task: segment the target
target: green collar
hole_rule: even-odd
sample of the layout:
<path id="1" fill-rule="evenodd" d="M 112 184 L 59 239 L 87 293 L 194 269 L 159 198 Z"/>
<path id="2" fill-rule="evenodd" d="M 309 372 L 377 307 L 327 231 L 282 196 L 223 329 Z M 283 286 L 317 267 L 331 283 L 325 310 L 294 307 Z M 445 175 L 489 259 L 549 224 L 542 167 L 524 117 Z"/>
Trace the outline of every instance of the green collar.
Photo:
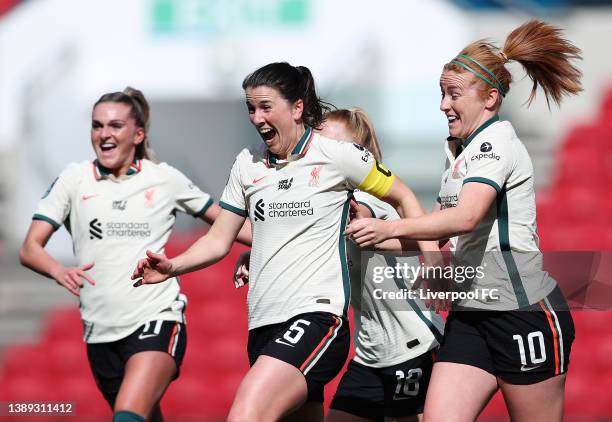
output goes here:
<path id="1" fill-rule="evenodd" d="M 305 132 L 296 145 L 289 156 L 300 156 L 304 155 L 304 152 L 307 146 L 312 134 L 312 128 L 306 127 Z M 272 164 L 276 164 L 279 160 L 278 156 L 270 152 L 269 155 L 269 162 Z M 289 157 L 288 158 L 289 161 Z"/>
<path id="2" fill-rule="evenodd" d="M 463 141 L 463 147 L 467 147 L 472 140 L 485 129 L 492 124 L 498 121 L 499 121 L 499 115 L 496 114 L 491 118 L 485 122 L 472 133 L 468 138 Z"/>
<path id="3" fill-rule="evenodd" d="M 113 173 L 110 170 L 102 166 L 97 159 L 94 162 L 94 171 L 96 179 L 99 180 L 107 177 Z M 139 173 L 142 165 L 141 160 L 135 159 L 128 170 L 126 175 L 130 176 Z"/>

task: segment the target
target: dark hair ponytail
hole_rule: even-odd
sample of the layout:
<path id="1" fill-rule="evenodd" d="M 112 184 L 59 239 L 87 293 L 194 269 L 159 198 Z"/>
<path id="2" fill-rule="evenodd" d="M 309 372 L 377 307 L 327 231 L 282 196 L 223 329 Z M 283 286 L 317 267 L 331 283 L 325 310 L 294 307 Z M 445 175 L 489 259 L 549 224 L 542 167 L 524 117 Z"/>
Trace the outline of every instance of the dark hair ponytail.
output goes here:
<path id="1" fill-rule="evenodd" d="M 299 66 L 295 67 L 286 62 L 277 62 L 263 66 L 247 76 L 244 80 L 242 85 L 243 89 L 265 86 L 276 89 L 284 98 L 292 103 L 301 99 L 304 103 L 304 107 L 302 118 L 304 124 L 315 129 L 320 129 L 324 119 L 324 114 L 331 110 L 330 104 L 323 101 L 317 96 L 314 78 L 308 68 L 303 66 Z"/>

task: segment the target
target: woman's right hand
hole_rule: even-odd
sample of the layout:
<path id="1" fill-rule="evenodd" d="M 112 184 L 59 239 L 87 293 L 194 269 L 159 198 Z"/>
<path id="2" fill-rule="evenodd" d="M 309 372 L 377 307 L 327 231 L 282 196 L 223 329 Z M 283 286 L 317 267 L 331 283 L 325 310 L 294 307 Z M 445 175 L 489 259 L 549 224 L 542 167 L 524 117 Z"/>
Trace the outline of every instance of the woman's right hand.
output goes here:
<path id="1" fill-rule="evenodd" d="M 173 272 L 173 267 L 171 261 L 163 254 L 156 254 L 147 249 L 146 253 L 148 258 L 141 259 L 138 263 L 131 278 L 137 281 L 133 284 L 134 288 L 144 284 L 154 284 L 162 282 L 171 277 Z"/>
<path id="2" fill-rule="evenodd" d="M 67 289 L 69 292 L 78 297 L 80 296 L 79 290 L 83 287 L 83 283 L 82 278 L 88 281 L 93 286 L 96 284 L 94 280 L 86 271 L 90 270 L 94 265 L 94 261 L 81 267 L 69 267 L 59 266 L 58 269 L 50 274 L 54 278 L 57 283 Z"/>
<path id="3" fill-rule="evenodd" d="M 235 288 L 237 289 L 243 286 L 249 282 L 249 271 L 250 251 L 246 251 L 241 254 L 236 262 L 234 271 L 234 275 L 233 279 Z"/>

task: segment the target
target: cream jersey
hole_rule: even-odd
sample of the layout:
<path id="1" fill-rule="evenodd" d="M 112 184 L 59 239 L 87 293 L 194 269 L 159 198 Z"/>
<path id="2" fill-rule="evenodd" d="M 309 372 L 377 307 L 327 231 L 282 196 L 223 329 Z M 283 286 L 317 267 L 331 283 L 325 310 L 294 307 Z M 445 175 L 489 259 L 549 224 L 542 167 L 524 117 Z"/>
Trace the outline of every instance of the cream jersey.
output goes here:
<path id="1" fill-rule="evenodd" d="M 281 160 L 262 146 L 243 150 L 236 158 L 220 202 L 221 207 L 251 219 L 253 236 L 249 275 L 248 312 L 249 329 L 282 322 L 302 313 L 320 311 L 341 315 L 346 315 L 350 293 L 344 232 L 349 210 L 349 193 L 357 187 L 383 196 L 392 184 L 394 176 L 373 158 L 371 153 L 358 145 L 323 138 L 308 128 L 286 160 Z"/>
<path id="2" fill-rule="evenodd" d="M 398 257 L 363 251 L 354 242 L 348 242 L 349 258 L 349 269 L 352 293 L 351 302 L 353 308 L 355 325 L 354 342 L 356 355 L 354 359 L 357 363 L 376 368 L 389 367 L 417 357 L 439 346 L 444 330 L 444 323 L 440 315 L 428 310 L 418 296 L 413 298 L 399 296 L 395 299 L 383 298 L 375 290 L 400 293 L 412 287 L 413 280 L 408 277 L 393 277 L 376 283 L 373 278 L 374 267 L 395 267 L 398 263 L 419 269 L 420 263 L 418 255 Z M 395 220 L 400 218 L 392 206 L 364 192 L 356 191 L 353 196 L 357 202 L 367 207 L 375 218 L 386 220 Z M 362 258 L 368 261 L 362 263 Z"/>
<path id="3" fill-rule="evenodd" d="M 197 216 L 202 215 L 213 202 L 211 197 L 199 189 L 179 171 L 164 163 L 158 164 L 148 160 L 135 161 L 127 175 L 116 177 L 108 173 L 94 161 L 70 164 L 60 175 L 39 203 L 33 219 L 50 222 L 56 230 L 64 223 L 72 237 L 74 250 L 79 267 L 93 261 L 96 265 L 88 272 L 96 282 L 95 287 L 86 282 L 80 292 L 80 309 L 84 327 L 84 340 L 89 343 L 111 342 L 126 337 L 144 323 L 158 319 L 184 322 L 183 312 L 187 300 L 180 292 L 179 283 L 176 278 L 164 283 L 134 288 L 131 276 L 138 260 L 146 256 L 146 249 L 163 254 L 178 211 Z"/>
<path id="4" fill-rule="evenodd" d="M 463 150 L 457 155 L 451 141 L 446 144 L 446 169 L 443 175 L 438 201 L 443 209 L 457 206 L 462 186 L 467 183 L 483 183 L 491 186 L 497 191 L 497 198 L 477 227 L 470 233 L 451 238 L 450 245 L 455 265 L 481 267 L 483 277 L 476 277 L 459 287 L 464 290 L 480 293 L 474 297 L 459 301 L 458 306 L 499 310 L 509 310 L 521 308 L 537 302 L 547 296 L 557 284 L 542 268 L 542 260 L 536 228 L 536 213 L 533 166 L 528 152 L 517 136 L 511 124 L 494 116 L 463 142 Z"/>

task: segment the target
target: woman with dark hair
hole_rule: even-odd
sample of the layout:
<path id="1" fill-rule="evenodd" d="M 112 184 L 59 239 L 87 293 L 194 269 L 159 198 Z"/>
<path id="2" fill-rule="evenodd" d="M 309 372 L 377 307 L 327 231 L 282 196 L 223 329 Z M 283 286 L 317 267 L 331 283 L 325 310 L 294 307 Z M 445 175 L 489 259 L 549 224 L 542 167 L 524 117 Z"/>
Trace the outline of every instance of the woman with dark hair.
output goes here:
<path id="1" fill-rule="evenodd" d="M 437 210 L 430 215 L 387 222 L 374 219 L 365 219 L 354 222 L 346 233 L 362 246 L 376 244 L 389 238 L 422 239 L 450 239 L 454 262 L 485 269 L 483 278 L 474 278 L 469 285 L 456 287 L 473 294 L 455 303 L 448 317 L 443 342 L 435 363 L 425 408 L 425 421 L 474 421 L 499 387 L 502 392 L 512 420 L 559 421 L 563 419 L 564 388 L 574 330 L 571 314 L 557 284 L 542 268 L 537 234 L 533 167 L 528 153 L 509 121 L 500 121 L 498 114 L 504 96 L 508 93 L 512 77 L 505 64 L 514 60 L 521 64 L 534 84 L 528 101 L 534 98 L 539 85 L 547 98 L 559 104 L 564 95 L 577 94 L 581 89 L 579 71 L 570 61 L 580 58 L 580 50 L 562 37 L 559 29 L 540 21 L 531 21 L 513 30 L 500 50 L 486 41 L 478 41 L 468 45 L 443 68 L 440 83 L 442 97 L 440 109 L 447 117 L 450 136 L 446 144 L 447 166 L 443 175 Z M 484 293 L 494 289 L 497 293 L 493 296 Z"/>
<path id="2" fill-rule="evenodd" d="M 79 298 L 89 361 L 98 387 L 114 412 L 113 422 L 163 421 L 159 403 L 170 382 L 177 378 L 186 347 L 185 307 L 187 303 L 176 278 L 165 284 L 135 291 L 129 283 L 134 261 L 149 249 L 162 254 L 173 227 L 177 210 L 212 223 L 220 212 L 219 206 L 180 172 L 167 164 L 154 161 L 147 137 L 149 122 L 149 106 L 141 91 L 128 87 L 124 91 L 105 94 L 95 103 L 92 113 L 91 140 L 96 156 L 96 160 L 70 164 L 60 175 L 41 199 L 20 253 L 21 264 L 52 279 Z M 64 223 L 72 236 L 78 266 L 67 267 L 50 256 L 44 248 L 50 237 Z M 248 243 L 250 239 L 250 227 L 245 227 L 241 239 Z"/>
<path id="3" fill-rule="evenodd" d="M 362 146 L 322 138 L 312 130 L 320 128 L 326 106 L 317 96 L 313 78 L 308 68 L 273 62 L 248 75 L 243 83 L 249 118 L 265 144 L 244 149 L 237 157 L 221 200 L 222 212 L 210 231 L 182 254 L 171 259 L 159 254 L 147 252 L 147 257 L 139 262 L 133 276 L 136 285 L 162 282 L 172 276 L 196 270 L 212 264 L 226 255 L 244 219 L 248 216 L 253 226 L 253 244 L 250 262 L 248 309 L 249 332 L 248 351 L 251 368 L 240 385 L 229 415 L 228 421 L 273 421 L 293 413 L 291 419 L 312 421 L 323 420 L 323 388 L 342 368 L 349 349 L 349 335 L 346 317 L 350 293 L 344 232 L 348 216 L 350 194 L 356 187 L 394 204 L 402 215 L 419 217 L 424 212 L 412 191 L 380 163 Z M 423 242 L 431 247 L 434 242 Z"/>

